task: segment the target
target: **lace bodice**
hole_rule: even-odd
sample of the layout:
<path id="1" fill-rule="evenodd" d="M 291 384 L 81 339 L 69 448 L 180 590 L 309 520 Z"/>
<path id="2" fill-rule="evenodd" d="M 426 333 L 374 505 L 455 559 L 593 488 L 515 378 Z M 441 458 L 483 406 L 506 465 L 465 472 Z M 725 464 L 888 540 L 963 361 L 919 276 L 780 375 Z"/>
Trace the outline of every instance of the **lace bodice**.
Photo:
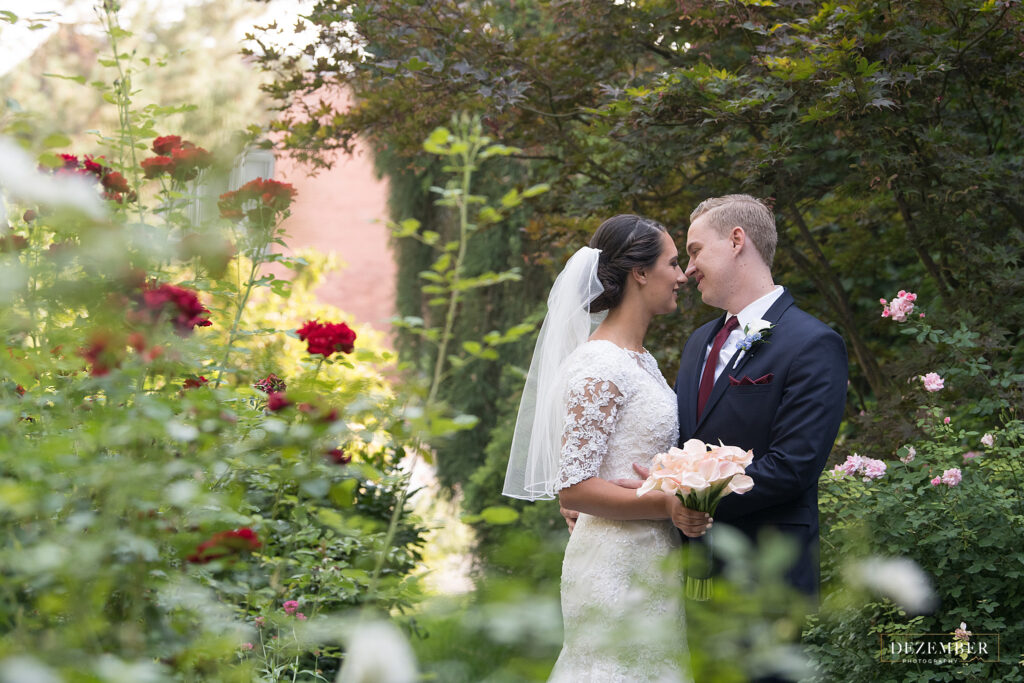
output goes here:
<path id="1" fill-rule="evenodd" d="M 655 454 L 666 451 L 678 441 L 678 423 L 676 397 L 661 374 L 654 358 L 647 352 L 631 352 L 605 340 L 594 340 L 581 345 L 567 360 L 564 367 L 566 382 L 565 402 L 566 414 L 556 491 L 589 478 L 635 478 L 632 463 L 648 463 Z"/>

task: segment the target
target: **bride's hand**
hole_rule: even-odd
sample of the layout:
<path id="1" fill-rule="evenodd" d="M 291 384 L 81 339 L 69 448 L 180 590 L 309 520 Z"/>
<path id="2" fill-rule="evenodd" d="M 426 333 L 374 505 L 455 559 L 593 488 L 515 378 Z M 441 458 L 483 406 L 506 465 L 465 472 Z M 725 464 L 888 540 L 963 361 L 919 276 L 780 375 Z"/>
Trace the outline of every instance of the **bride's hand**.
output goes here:
<path id="1" fill-rule="evenodd" d="M 675 526 L 681 530 L 684 535 L 691 538 L 697 538 L 702 536 L 712 527 L 713 519 L 706 513 L 684 507 L 678 497 L 674 495 L 669 495 L 666 509 L 669 517 Z"/>

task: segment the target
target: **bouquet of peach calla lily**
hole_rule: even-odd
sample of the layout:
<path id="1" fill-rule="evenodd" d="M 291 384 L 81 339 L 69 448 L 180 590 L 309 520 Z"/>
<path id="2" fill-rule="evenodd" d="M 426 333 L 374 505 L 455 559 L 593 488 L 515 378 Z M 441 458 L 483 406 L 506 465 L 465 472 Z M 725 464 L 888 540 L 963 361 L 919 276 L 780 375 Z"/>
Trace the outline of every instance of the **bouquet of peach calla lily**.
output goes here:
<path id="1" fill-rule="evenodd" d="M 668 452 L 655 455 L 648 477 L 637 491 L 638 497 L 654 489 L 677 495 L 685 507 L 713 515 L 721 499 L 729 493 L 744 494 L 754 486 L 752 478 L 745 474 L 745 468 L 753 461 L 753 452 L 733 446 L 707 444 L 697 439 L 690 439 L 684 443 L 682 449 L 673 447 Z M 686 580 L 686 594 L 689 599 L 706 600 L 710 598 L 712 587 L 710 575 L 710 546 L 704 545 L 708 556 L 704 568 L 706 576 L 697 577 L 688 572 Z"/>

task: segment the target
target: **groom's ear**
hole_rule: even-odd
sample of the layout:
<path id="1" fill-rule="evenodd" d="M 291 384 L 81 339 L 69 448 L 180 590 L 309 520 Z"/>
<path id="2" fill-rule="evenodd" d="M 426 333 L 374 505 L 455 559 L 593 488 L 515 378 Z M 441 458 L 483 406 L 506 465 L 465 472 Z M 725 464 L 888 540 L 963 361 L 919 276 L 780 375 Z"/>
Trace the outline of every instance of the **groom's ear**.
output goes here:
<path id="1" fill-rule="evenodd" d="M 745 231 L 742 227 L 736 226 L 730 231 L 730 240 L 732 249 L 739 251 L 744 246 L 747 240 Z"/>

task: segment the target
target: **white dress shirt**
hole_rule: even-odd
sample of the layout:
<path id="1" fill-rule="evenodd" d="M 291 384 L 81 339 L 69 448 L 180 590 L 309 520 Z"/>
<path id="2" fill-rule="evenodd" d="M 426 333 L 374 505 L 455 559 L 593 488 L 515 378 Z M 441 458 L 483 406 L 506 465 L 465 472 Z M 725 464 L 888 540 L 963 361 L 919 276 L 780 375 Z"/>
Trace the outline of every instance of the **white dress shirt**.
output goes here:
<path id="1" fill-rule="evenodd" d="M 738 327 L 731 332 L 720 350 L 715 370 L 715 378 L 716 382 L 736 351 L 740 342 L 745 338 L 744 328 L 763 317 L 771 307 L 781 296 L 785 288 L 777 285 L 774 290 L 749 304 L 736 315 L 739 323 Z M 702 358 L 701 372 L 703 376 L 703 368 L 707 361 L 707 355 L 710 351 L 713 343 L 713 338 L 706 348 Z M 725 321 L 734 313 L 730 312 L 726 314 Z"/>

